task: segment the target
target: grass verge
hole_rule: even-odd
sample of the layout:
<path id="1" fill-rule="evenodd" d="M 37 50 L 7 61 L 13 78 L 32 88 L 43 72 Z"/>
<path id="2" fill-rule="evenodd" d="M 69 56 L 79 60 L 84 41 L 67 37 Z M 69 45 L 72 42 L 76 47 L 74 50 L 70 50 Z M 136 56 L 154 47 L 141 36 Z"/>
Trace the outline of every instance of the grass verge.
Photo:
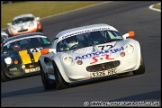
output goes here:
<path id="1" fill-rule="evenodd" d="M 6 28 L 7 26 L 6 24 L 12 21 L 13 17 L 17 16 L 18 15 L 28 13 L 32 13 L 32 14 L 41 18 L 48 16 L 53 15 L 60 13 L 69 11 L 80 8 L 85 7 L 92 5 L 97 4 L 104 2 L 105 1 L 27 1 L 23 2 L 19 2 L 11 4 L 1 4 L 1 28 Z"/>
<path id="2" fill-rule="evenodd" d="M 157 3 L 159 4 L 155 4 L 153 7 L 153 8 L 160 9 L 161 9 L 161 3 Z"/>

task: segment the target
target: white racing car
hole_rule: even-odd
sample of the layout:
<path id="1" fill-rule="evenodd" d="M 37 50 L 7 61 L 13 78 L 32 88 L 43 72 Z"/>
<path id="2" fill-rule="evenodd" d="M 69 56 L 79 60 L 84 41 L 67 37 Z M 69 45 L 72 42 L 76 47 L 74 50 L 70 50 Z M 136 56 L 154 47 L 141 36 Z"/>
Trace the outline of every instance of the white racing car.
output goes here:
<path id="1" fill-rule="evenodd" d="M 43 31 L 42 22 L 41 22 L 39 17 L 36 17 L 32 14 L 23 14 L 18 16 L 17 16 L 13 18 L 12 23 L 10 23 L 6 24 L 8 25 L 8 31 L 10 36 L 16 36 L 22 34 L 34 32 L 41 32 Z"/>
<path id="2" fill-rule="evenodd" d="M 42 54 L 39 59 L 39 62 L 41 70 L 41 76 L 43 85 L 46 90 L 56 87 L 58 89 L 63 89 L 69 87 L 73 83 L 79 82 L 85 80 L 87 81 L 92 79 L 101 77 L 102 78 L 106 76 L 115 75 L 119 75 L 131 72 L 133 72 L 134 75 L 143 74 L 145 73 L 145 67 L 141 52 L 141 47 L 138 41 L 131 38 L 135 35 L 133 30 L 123 35 L 120 34 L 118 30 L 111 26 L 106 24 L 93 24 L 95 25 L 90 25 L 71 29 L 62 31 L 57 34 L 54 40 L 51 48 L 46 48 L 41 51 Z"/>

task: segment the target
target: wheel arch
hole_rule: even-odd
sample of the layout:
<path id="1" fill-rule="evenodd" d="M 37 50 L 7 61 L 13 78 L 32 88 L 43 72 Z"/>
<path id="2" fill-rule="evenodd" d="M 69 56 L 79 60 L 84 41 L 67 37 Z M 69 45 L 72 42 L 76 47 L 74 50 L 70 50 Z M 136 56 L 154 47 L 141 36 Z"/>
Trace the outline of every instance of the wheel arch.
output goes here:
<path id="1" fill-rule="evenodd" d="M 68 83 L 71 81 L 69 80 L 65 71 L 62 65 L 63 65 L 60 60 L 56 59 L 55 59 L 51 61 L 53 62 L 52 63 L 54 68 L 54 73 L 56 68 L 57 69 L 58 69 L 60 74 L 65 82 Z"/>

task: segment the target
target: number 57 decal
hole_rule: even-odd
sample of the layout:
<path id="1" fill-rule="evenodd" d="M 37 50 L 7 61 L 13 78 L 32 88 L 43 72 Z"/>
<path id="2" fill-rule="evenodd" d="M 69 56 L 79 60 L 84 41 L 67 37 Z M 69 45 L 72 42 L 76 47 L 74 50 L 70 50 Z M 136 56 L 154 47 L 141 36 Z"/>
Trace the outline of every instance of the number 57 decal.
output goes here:
<path id="1" fill-rule="evenodd" d="M 96 56 L 92 58 L 93 60 L 94 61 L 89 64 L 92 64 L 98 62 L 98 58 L 99 56 Z M 107 54 L 103 54 L 105 55 L 101 55 L 101 56 L 105 56 L 105 59 L 108 60 L 114 60 L 114 58 L 109 58 L 109 55 Z"/>

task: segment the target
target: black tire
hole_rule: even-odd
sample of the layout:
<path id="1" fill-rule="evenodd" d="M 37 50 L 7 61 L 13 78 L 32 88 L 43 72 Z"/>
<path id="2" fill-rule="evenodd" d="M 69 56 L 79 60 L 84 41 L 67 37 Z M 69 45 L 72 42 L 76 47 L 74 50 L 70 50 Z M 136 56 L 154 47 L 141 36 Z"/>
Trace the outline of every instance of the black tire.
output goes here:
<path id="1" fill-rule="evenodd" d="M 55 72 L 56 84 L 56 89 L 60 89 L 58 90 L 64 89 L 69 87 L 69 84 L 66 82 L 65 81 L 62 77 L 58 69 L 59 68 L 55 68 Z"/>
<path id="2" fill-rule="evenodd" d="M 144 61 L 141 55 L 141 64 L 139 68 L 137 70 L 133 71 L 133 74 L 136 75 L 144 74 L 145 72 L 145 66 Z"/>
<path id="3" fill-rule="evenodd" d="M 56 82 L 54 81 L 50 81 L 50 83 L 48 79 L 47 79 L 45 74 L 43 70 L 41 65 L 40 65 L 40 69 L 42 82 L 45 90 L 49 90 L 55 88 L 56 86 Z M 40 64 L 40 62 L 38 63 Z"/>
<path id="4" fill-rule="evenodd" d="M 9 80 L 5 75 L 3 70 L 1 68 L 1 81 L 4 82 L 8 81 Z"/>

